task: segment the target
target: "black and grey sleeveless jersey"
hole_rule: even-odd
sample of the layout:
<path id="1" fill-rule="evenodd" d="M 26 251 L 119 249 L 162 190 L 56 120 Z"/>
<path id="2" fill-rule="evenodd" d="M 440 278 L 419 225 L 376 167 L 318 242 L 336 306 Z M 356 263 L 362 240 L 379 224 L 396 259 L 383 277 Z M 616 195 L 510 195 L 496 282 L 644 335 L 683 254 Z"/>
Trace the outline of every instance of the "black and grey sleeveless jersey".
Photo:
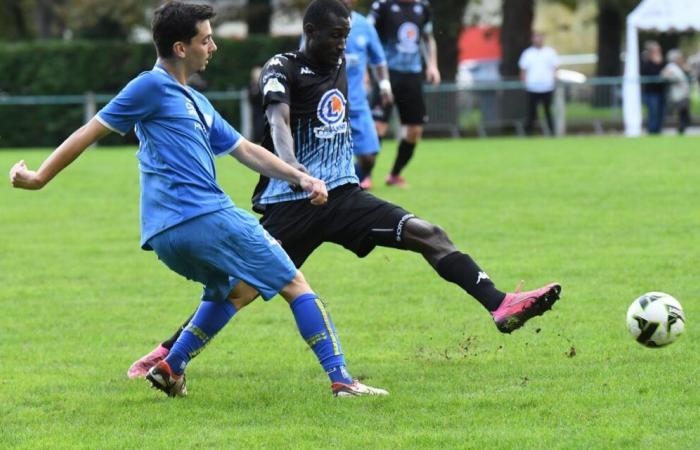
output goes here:
<path id="1" fill-rule="evenodd" d="M 273 103 L 284 103 L 290 106 L 290 123 L 297 160 L 304 165 L 311 175 L 325 181 L 328 190 L 344 184 L 358 182 L 354 169 L 351 133 L 347 115 L 347 81 L 345 61 L 331 69 L 316 68 L 300 50 L 274 56 L 264 66 L 259 80 L 264 108 Z M 306 193 L 292 190 L 286 181 L 262 178 L 252 199 L 256 205 L 262 205 L 306 198 Z M 269 124 L 266 124 L 263 146 L 274 151 Z"/>

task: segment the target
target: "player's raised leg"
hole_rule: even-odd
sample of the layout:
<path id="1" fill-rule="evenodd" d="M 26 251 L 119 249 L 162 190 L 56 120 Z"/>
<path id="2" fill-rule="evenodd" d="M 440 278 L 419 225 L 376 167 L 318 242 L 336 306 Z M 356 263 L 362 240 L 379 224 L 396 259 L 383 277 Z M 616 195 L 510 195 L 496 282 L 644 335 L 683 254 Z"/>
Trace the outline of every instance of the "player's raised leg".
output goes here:
<path id="1" fill-rule="evenodd" d="M 467 254 L 461 252 L 456 248 L 443 229 L 422 219 L 409 217 L 403 227 L 403 239 L 407 249 L 421 253 L 441 277 L 459 286 L 483 305 L 491 314 L 500 332 L 509 333 L 519 328 L 532 317 L 540 315 L 549 310 L 558 299 L 561 291 L 561 284 L 551 283 L 539 289 L 523 292 L 505 293 L 498 290 L 486 272 Z"/>

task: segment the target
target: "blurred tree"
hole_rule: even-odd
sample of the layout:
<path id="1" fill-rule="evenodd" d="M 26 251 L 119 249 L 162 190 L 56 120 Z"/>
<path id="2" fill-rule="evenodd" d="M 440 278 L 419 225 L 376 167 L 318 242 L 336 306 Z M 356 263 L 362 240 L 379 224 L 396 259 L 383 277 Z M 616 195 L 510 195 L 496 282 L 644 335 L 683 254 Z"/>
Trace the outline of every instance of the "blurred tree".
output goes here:
<path id="1" fill-rule="evenodd" d="M 30 32 L 27 21 L 26 10 L 24 5 L 25 1 L 21 0 L 5 0 L 0 7 L 0 39 L 8 39 L 13 40 L 22 39 L 26 39 L 30 37 Z"/>
<path id="2" fill-rule="evenodd" d="M 621 49 L 626 17 L 640 2 L 640 0 L 597 0 L 598 6 L 597 29 L 597 52 L 598 60 L 595 75 L 601 77 L 614 77 L 622 75 Z M 614 102 L 615 89 L 611 86 L 601 85 L 595 87 L 592 105 L 598 107 L 610 107 Z"/>
<path id="3" fill-rule="evenodd" d="M 49 39 L 62 37 L 65 30 L 65 22 L 64 18 L 60 12 L 60 8 L 66 3 L 66 0 L 35 0 L 27 3 L 33 6 L 33 16 L 34 14 L 37 37 L 41 39 Z"/>
<path id="4" fill-rule="evenodd" d="M 136 25 L 147 25 L 145 7 L 160 3 L 156 1 L 128 0 L 109 1 L 103 0 L 69 0 L 60 10 L 60 14 L 65 17 L 67 28 L 71 30 L 74 36 L 79 38 L 100 39 L 124 39 L 128 37 L 131 29 Z"/>
<path id="5" fill-rule="evenodd" d="M 434 33 L 438 50 L 438 64 L 443 80 L 454 81 L 458 63 L 458 40 L 463 27 L 463 19 L 469 0 L 453 0 L 451 1 L 435 1 L 431 2 L 433 10 Z"/>
<path id="6" fill-rule="evenodd" d="M 597 47 L 598 61 L 596 71 L 596 76 L 620 76 L 622 67 L 620 58 L 623 33 L 626 17 L 640 2 L 640 0 L 598 0 L 597 37 Z"/>
<path id="7" fill-rule="evenodd" d="M 533 19 L 534 19 L 534 0 L 503 0 L 502 6 L 503 18 L 500 37 L 502 50 L 502 60 L 500 70 L 502 76 L 506 79 L 517 79 L 519 74 L 518 60 L 522 52 L 530 45 Z"/>
<path id="8" fill-rule="evenodd" d="M 245 18 L 248 28 L 248 34 L 269 34 L 270 30 L 270 19 L 272 15 L 272 0 L 248 0 L 248 4 L 245 11 Z"/>

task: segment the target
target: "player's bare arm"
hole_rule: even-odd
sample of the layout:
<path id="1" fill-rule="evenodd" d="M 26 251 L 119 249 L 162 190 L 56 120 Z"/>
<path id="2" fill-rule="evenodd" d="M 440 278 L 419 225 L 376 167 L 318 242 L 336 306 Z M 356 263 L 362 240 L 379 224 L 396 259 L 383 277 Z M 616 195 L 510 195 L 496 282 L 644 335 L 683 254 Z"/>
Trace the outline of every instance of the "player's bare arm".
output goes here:
<path id="1" fill-rule="evenodd" d="M 426 78 L 428 82 L 434 85 L 440 84 L 441 80 L 441 76 L 438 68 L 437 59 L 437 46 L 432 32 L 425 32 L 422 36 L 423 43 L 422 47 L 426 64 Z"/>
<path id="2" fill-rule="evenodd" d="M 309 194 L 309 198 L 312 204 L 319 205 L 326 203 L 328 195 L 324 181 L 313 177 L 287 163 L 264 148 L 249 141 L 244 139 L 238 147 L 231 155 L 245 166 L 267 177 L 281 179 L 300 187 Z"/>
<path id="3" fill-rule="evenodd" d="M 266 109 L 266 115 L 269 123 L 271 136 L 277 156 L 288 164 L 303 171 L 306 171 L 296 158 L 294 147 L 294 142 L 290 125 L 290 110 L 289 105 L 282 103 L 272 103 Z"/>
<path id="4" fill-rule="evenodd" d="M 86 124 L 71 134 L 41 165 L 37 171 L 29 170 L 24 160 L 18 162 L 11 169 L 9 174 L 12 187 L 30 190 L 37 190 L 42 188 L 61 171 L 70 164 L 88 147 L 101 138 L 108 134 L 112 131 L 100 123 L 97 119 L 93 118 Z"/>

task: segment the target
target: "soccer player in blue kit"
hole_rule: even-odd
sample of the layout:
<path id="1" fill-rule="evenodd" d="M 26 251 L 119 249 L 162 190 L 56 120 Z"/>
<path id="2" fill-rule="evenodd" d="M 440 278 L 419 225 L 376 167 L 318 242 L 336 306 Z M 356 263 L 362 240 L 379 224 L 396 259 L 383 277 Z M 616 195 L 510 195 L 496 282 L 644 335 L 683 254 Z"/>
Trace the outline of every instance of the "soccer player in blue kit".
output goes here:
<path id="1" fill-rule="evenodd" d="M 379 37 L 375 29 L 365 17 L 353 10 L 351 16 L 351 31 L 347 38 L 345 54 L 346 60 L 348 84 L 349 121 L 352 131 L 353 149 L 356 159 L 355 170 L 363 189 L 371 189 L 372 185 L 371 174 L 376 161 L 376 156 L 380 149 L 380 144 L 375 127 L 365 87 L 365 77 L 369 63 L 378 85 L 382 106 L 389 107 L 393 102 L 393 98 L 386 59 Z M 356 0 L 343 0 L 350 10 L 354 5 Z"/>
<path id="2" fill-rule="evenodd" d="M 485 271 L 467 254 L 460 252 L 441 228 L 361 189 L 354 171 L 351 137 L 346 114 L 348 86 L 344 54 L 350 26 L 350 12 L 340 0 L 314 0 L 307 8 L 304 18 L 305 44 L 301 50 L 276 55 L 269 60 L 263 69 L 260 80 L 267 123 L 263 146 L 273 151 L 285 162 L 305 169 L 313 176 L 324 180 L 329 191 L 328 202 L 320 207 L 314 207 L 284 181 L 262 177 L 253 195 L 254 209 L 263 214 L 260 220 L 267 231 L 278 240 L 297 267 L 301 267 L 314 250 L 326 242 L 338 244 L 360 257 L 367 256 L 377 245 L 420 253 L 439 276 L 457 285 L 474 298 L 489 312 L 499 331 L 509 333 L 523 326 L 530 318 L 543 314 L 558 300 L 561 289 L 559 283 L 552 283 L 531 291 L 507 293 L 498 290 Z M 180 333 L 191 323 L 189 318 L 173 336 L 132 364 L 127 374 L 132 378 L 141 376 L 169 354 Z"/>
<path id="3" fill-rule="evenodd" d="M 184 371 L 187 364 L 237 312 L 259 294 L 267 301 L 278 293 L 289 303 L 301 335 L 313 350 L 330 379 L 333 394 L 337 396 L 386 395 L 386 391 L 364 385 L 350 377 L 333 323 L 324 306 L 282 248 L 249 213 L 237 208 L 216 182 L 214 156 L 231 155 L 244 165 L 293 190 L 297 198 L 315 208 L 326 203 L 328 194 L 324 182 L 287 164 L 265 149 L 242 138 L 218 113 L 206 98 L 185 83 L 189 77 L 205 69 L 216 48 L 212 35 L 210 20 L 214 14 L 210 6 L 169 1 L 155 11 L 152 27 L 158 58 L 154 68 L 137 76 L 92 119 L 63 142 L 44 162 L 37 171 L 30 170 L 23 160 L 15 164 L 9 173 L 13 187 L 33 190 L 41 189 L 94 142 L 113 131 L 124 135 L 134 126 L 140 145 L 138 153 L 141 183 L 141 247 L 146 250 L 154 250 L 160 260 L 180 275 L 204 284 L 202 300 L 194 316 L 172 347 L 167 357 L 151 368 L 146 377 L 153 386 L 174 397 L 187 394 Z"/>

